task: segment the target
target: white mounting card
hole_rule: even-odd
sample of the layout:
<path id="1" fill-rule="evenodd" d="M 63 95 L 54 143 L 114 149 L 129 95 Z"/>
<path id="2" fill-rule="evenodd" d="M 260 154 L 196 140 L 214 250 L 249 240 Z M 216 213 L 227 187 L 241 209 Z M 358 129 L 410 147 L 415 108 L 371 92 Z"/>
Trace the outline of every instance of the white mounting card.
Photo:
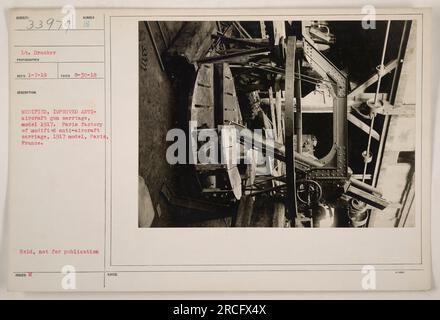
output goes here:
<path id="1" fill-rule="evenodd" d="M 431 14 L 428 8 L 377 9 L 367 12 L 355 9 L 165 9 L 90 9 L 67 6 L 53 9 L 12 9 L 9 13 L 10 83 L 10 151 L 8 197 L 9 245 L 9 290 L 20 291 L 179 291 L 429 290 L 431 286 L 430 212 L 431 169 Z M 255 145 L 244 151 L 246 144 L 234 135 L 250 132 Z M 202 146 L 203 134 L 218 142 Z M 217 162 L 212 158 L 213 150 L 224 156 Z M 237 164 L 231 150 L 237 151 Z"/>

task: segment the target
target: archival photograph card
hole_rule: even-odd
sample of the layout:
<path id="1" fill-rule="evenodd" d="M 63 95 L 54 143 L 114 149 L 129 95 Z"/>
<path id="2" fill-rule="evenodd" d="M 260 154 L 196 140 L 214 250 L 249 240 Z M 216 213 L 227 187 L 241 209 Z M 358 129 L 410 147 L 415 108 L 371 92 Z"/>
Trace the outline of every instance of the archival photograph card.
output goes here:
<path id="1" fill-rule="evenodd" d="M 68 6 L 51 9 L 14 9 L 9 11 L 10 63 L 10 116 L 9 213 L 10 252 L 9 289 L 16 291 L 183 291 L 428 290 L 431 284 L 430 218 L 431 155 L 430 48 L 431 19 L 429 9 L 330 9 L 229 10 L 89 9 Z"/>

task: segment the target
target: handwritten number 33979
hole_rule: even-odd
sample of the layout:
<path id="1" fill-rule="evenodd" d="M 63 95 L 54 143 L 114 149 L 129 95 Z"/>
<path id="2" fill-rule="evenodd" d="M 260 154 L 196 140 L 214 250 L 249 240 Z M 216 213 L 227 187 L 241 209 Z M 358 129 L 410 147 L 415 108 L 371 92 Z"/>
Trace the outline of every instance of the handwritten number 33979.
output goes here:
<path id="1" fill-rule="evenodd" d="M 55 20 L 54 18 L 50 18 L 45 21 L 41 20 L 36 20 L 28 19 L 29 23 L 26 27 L 27 30 L 34 30 L 43 29 L 52 30 L 52 29 L 56 30 L 60 30 L 63 26 L 63 21 L 59 20 Z M 64 29 L 69 29 L 70 27 L 70 20 L 66 20 L 65 22 L 64 20 Z"/>

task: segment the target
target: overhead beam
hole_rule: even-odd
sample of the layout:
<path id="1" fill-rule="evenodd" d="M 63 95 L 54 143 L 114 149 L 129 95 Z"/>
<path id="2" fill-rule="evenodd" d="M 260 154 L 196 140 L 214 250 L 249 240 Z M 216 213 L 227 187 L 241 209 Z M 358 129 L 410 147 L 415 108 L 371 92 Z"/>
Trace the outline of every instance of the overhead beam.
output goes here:
<path id="1" fill-rule="evenodd" d="M 379 80 L 379 76 L 378 73 L 374 73 L 370 78 L 350 92 L 348 96 L 349 96 L 349 98 L 357 95 L 363 93 L 370 86 Z M 395 59 L 385 65 L 384 70 L 383 76 L 389 73 L 393 70 L 398 66 L 398 59 Z"/>
<path id="2" fill-rule="evenodd" d="M 370 130 L 370 126 L 369 126 L 352 114 L 348 112 L 347 116 L 347 120 L 349 121 L 367 134 L 369 134 Z M 378 133 L 378 132 L 373 129 L 371 133 L 373 138 L 378 141 L 380 140 L 380 136 Z"/>

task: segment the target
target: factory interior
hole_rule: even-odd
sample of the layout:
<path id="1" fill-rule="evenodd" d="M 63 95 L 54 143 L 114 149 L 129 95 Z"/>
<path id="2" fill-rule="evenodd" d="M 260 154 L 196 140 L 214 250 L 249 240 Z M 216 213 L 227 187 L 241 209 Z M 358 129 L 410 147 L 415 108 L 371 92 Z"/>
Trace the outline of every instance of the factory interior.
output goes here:
<path id="1" fill-rule="evenodd" d="M 366 26 L 360 21 L 139 21 L 139 208 L 139 228 L 192 227 L 371 228 L 394 228 L 413 227 L 416 223 L 415 199 L 416 129 L 416 23 L 412 21 L 376 21 L 374 26 Z M 177 128 L 184 132 L 189 149 L 179 156 L 186 161 L 171 164 L 166 155 L 175 141 L 169 139 L 170 131 Z M 191 151 L 205 148 L 207 140 L 200 140 L 200 133 L 217 133 L 218 139 L 209 141 L 209 154 L 218 161 L 190 161 Z"/>

